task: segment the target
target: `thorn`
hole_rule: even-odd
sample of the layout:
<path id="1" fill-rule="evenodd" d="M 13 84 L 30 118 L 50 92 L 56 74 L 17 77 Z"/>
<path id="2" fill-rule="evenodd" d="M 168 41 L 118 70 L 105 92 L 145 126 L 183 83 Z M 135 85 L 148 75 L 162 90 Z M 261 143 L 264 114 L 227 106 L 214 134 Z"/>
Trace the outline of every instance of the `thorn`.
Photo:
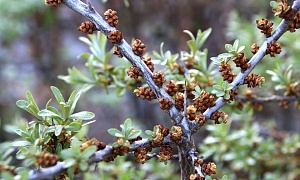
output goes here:
<path id="1" fill-rule="evenodd" d="M 89 9 L 92 10 L 94 9 L 92 5 L 90 0 L 86 0 L 86 3 Z"/>

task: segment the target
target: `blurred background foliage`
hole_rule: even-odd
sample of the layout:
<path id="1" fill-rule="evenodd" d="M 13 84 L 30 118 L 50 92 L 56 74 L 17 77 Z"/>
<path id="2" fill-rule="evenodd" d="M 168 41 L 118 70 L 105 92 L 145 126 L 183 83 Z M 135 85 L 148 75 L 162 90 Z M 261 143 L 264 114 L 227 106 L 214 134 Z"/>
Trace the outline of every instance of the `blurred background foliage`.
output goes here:
<path id="1" fill-rule="evenodd" d="M 39 95 L 36 99 L 38 105 L 44 105 L 51 95 L 49 86 L 54 85 L 60 88 L 64 94 L 70 94 L 73 87 L 58 79 L 58 75 L 67 74 L 67 68 L 73 66 L 84 71 L 84 60 L 76 57 L 83 53 L 89 52 L 88 46 L 78 40 L 79 36 L 86 36 L 76 30 L 84 18 L 63 5 L 56 8 L 46 6 L 42 0 L 25 0 L 0 1 L 0 64 L 0 143 L 15 138 L 9 131 L 25 119 L 29 121 L 34 118 L 16 107 L 15 102 L 19 99 L 24 99 L 26 90 Z M 159 51 L 161 42 L 165 42 L 163 48 L 177 54 L 180 50 L 188 50 L 186 43 L 188 36 L 184 34 L 182 30 L 189 30 L 194 34 L 200 29 L 204 30 L 211 27 L 213 31 L 204 45 L 208 50 L 208 57 L 216 56 L 225 51 L 224 44 L 231 43 L 236 39 L 240 39 L 240 44 L 246 46 L 245 57 L 251 57 L 250 46 L 254 43 L 261 45 L 265 38 L 256 27 L 255 20 L 266 17 L 274 20 L 275 27 L 281 21 L 273 17 L 268 1 L 250 1 L 225 0 L 221 3 L 217 0 L 206 1 L 192 0 L 188 1 L 176 0 L 161 1 L 157 0 L 150 1 L 130 0 L 126 3 L 109 0 L 104 4 L 100 1 L 90 0 L 100 14 L 109 8 L 117 10 L 120 23 L 118 27 L 123 33 L 128 43 L 133 38 L 138 38 L 145 42 L 148 52 Z M 202 154 L 216 161 L 219 172 L 217 176 L 227 174 L 231 178 L 257 179 L 292 178 L 297 174 L 292 172 L 299 170 L 299 136 L 300 127 L 299 111 L 290 105 L 287 109 L 280 108 L 274 103 L 263 104 L 263 111 L 247 110 L 248 118 L 232 112 L 229 125 L 206 126 L 207 131 L 201 130 L 197 135 L 198 143 L 203 142 L 198 146 Z M 132 118 L 140 122 L 141 129 L 152 129 L 153 125 L 161 123 L 168 124 L 170 119 L 153 103 L 145 102 L 138 99 L 129 91 L 123 98 L 116 98 L 114 92 L 106 93 L 104 89 L 97 87 L 82 96 L 78 107 L 78 111 L 82 108 L 94 112 L 97 120 L 93 127 L 89 129 L 89 137 L 96 137 L 105 142 L 112 142 L 107 133 L 107 128 L 116 127 L 127 118 Z M 300 40 L 299 32 L 292 34 L 288 32 L 278 41 L 282 44 L 283 52 L 274 58 L 265 57 L 263 61 L 255 68 L 254 72 L 263 74 L 267 81 L 263 91 L 254 89 L 258 95 L 267 96 L 275 92 L 270 75 L 266 73 L 266 68 L 273 70 L 278 66 L 283 69 L 293 64 L 293 77 L 299 77 L 300 56 L 299 52 Z M 274 131 L 285 135 L 279 140 L 269 134 Z M 125 161 L 121 159 L 113 165 L 115 169 L 124 165 Z M 134 173 L 141 178 L 145 177 L 145 172 L 134 172 L 130 169 L 127 173 Z M 108 171 L 109 167 L 99 165 L 101 171 Z M 158 168 L 154 165 L 156 172 L 169 167 Z M 92 179 L 93 175 L 87 175 L 87 179 Z M 230 112 L 230 106 L 223 109 Z M 113 46 L 108 45 L 108 50 Z"/>

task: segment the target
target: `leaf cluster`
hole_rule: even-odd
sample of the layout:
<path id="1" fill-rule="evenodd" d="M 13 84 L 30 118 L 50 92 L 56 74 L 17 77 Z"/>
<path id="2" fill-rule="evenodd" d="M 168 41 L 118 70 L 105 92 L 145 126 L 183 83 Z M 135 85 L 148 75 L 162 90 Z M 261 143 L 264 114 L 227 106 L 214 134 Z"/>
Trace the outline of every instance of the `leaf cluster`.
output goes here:
<path id="1" fill-rule="evenodd" d="M 86 60 L 86 64 L 85 64 L 88 69 L 88 73 L 84 73 L 80 70 L 75 67 L 68 69 L 68 75 L 61 75 L 57 77 L 63 80 L 67 83 L 74 85 L 80 85 L 81 87 L 80 92 L 85 92 L 89 90 L 97 85 L 99 85 L 105 89 L 108 94 L 109 88 L 116 89 L 116 96 L 123 96 L 127 89 L 133 89 L 132 84 L 134 84 L 134 80 L 128 77 L 126 72 L 130 65 L 129 61 L 118 60 L 118 62 L 113 65 L 112 56 L 112 48 L 107 52 L 107 39 L 105 35 L 99 32 L 96 34 L 88 35 L 88 38 L 84 37 L 78 38 L 83 42 L 89 46 L 91 53 L 82 53 L 79 57 Z"/>
<path id="2" fill-rule="evenodd" d="M 117 138 L 118 140 L 112 144 L 113 147 L 126 146 L 130 146 L 130 144 L 129 140 L 132 140 L 136 138 L 140 135 L 142 131 L 141 130 L 137 130 L 132 126 L 132 122 L 130 118 L 129 118 L 125 120 L 124 124 L 122 124 L 120 125 L 121 129 L 121 131 L 115 128 L 112 128 L 108 129 L 108 133 L 113 136 Z"/>
<path id="3" fill-rule="evenodd" d="M 67 156 L 61 156 L 61 152 L 69 148 L 72 141 L 73 149 L 81 144 L 77 141 L 73 142 L 74 137 L 83 127 L 95 121 L 91 121 L 83 124 L 83 121 L 92 119 L 95 115 L 91 112 L 85 111 L 74 113 L 76 105 L 80 97 L 80 93 L 73 91 L 67 101 L 65 101 L 59 89 L 53 86 L 52 85 L 51 90 L 60 108 L 60 112 L 56 107 L 50 105 L 51 99 L 48 102 L 45 109 L 40 110 L 30 92 L 26 93 L 27 100 L 18 100 L 16 104 L 18 106 L 31 114 L 37 118 L 33 121 L 27 125 L 26 129 L 18 129 L 14 131 L 24 140 L 14 141 L 11 146 L 16 146 L 20 149 L 16 156 L 20 159 L 27 159 L 27 166 L 28 166 L 34 163 L 37 157 L 36 155 L 43 152 L 47 152 L 53 154 L 57 154 L 61 160 Z M 86 157 L 87 155 L 83 156 Z"/>
<path id="4" fill-rule="evenodd" d="M 245 46 L 239 46 L 239 41 L 238 39 L 234 41 L 233 45 L 229 44 L 225 44 L 225 48 L 227 51 L 227 53 L 223 53 L 219 55 L 217 56 L 219 57 L 213 57 L 209 58 L 213 61 L 213 63 L 217 65 L 226 64 L 231 61 L 235 60 L 237 58 L 238 54 L 242 52 L 244 50 Z"/>
<path id="5" fill-rule="evenodd" d="M 295 150 L 300 147 L 298 142 L 300 137 L 298 134 L 290 135 L 279 131 L 272 127 L 274 125 L 263 126 L 258 123 L 248 120 L 242 120 L 243 126 L 242 128 L 237 128 L 232 123 L 239 123 L 235 121 L 225 124 L 221 124 L 217 126 L 211 124 L 205 127 L 209 131 L 210 135 L 204 139 L 203 143 L 199 147 L 205 158 L 211 158 L 216 162 L 218 162 L 218 174 L 228 174 L 230 179 L 239 179 L 242 172 L 245 176 L 242 178 L 253 179 L 257 179 L 261 178 L 266 179 L 270 179 L 267 177 L 279 178 L 277 177 L 286 178 L 290 178 L 296 176 L 300 168 L 295 155 L 299 151 Z"/>

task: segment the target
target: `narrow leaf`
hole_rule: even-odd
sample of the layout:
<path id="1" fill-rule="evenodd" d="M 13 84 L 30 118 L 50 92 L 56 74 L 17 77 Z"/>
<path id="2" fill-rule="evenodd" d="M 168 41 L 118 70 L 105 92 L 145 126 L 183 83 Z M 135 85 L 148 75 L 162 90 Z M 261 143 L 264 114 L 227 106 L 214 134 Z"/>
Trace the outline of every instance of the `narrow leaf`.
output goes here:
<path id="1" fill-rule="evenodd" d="M 81 129 L 82 125 L 81 124 L 76 122 L 73 122 L 71 123 L 67 126 L 66 126 L 63 128 L 69 131 L 79 131 Z"/>
<path id="2" fill-rule="evenodd" d="M 44 117 L 57 118 L 61 120 L 63 119 L 57 114 L 49 110 L 45 109 L 44 109 L 42 110 L 39 112 L 38 111 L 38 115 Z"/>
<path id="3" fill-rule="evenodd" d="M 128 131 L 131 130 L 132 124 L 131 119 L 129 118 L 127 118 L 124 123 L 124 131 Z"/>
<path id="4" fill-rule="evenodd" d="M 238 39 L 236 40 L 235 41 L 233 45 L 234 50 L 237 51 L 238 50 L 239 40 Z"/>
<path id="5" fill-rule="evenodd" d="M 97 148 L 96 146 L 91 146 L 87 147 L 82 153 L 82 157 L 81 155 L 82 158 L 87 160 L 88 158 L 96 152 Z"/>
<path id="6" fill-rule="evenodd" d="M 32 95 L 28 90 L 26 93 L 26 97 L 27 99 L 30 103 L 31 104 L 35 107 L 34 108 L 38 110 L 39 112 L 39 109 Z"/>
<path id="7" fill-rule="evenodd" d="M 60 135 L 63 128 L 63 126 L 61 125 L 57 125 L 55 129 L 55 136 L 59 136 Z"/>
<path id="8" fill-rule="evenodd" d="M 77 113 L 76 113 L 69 116 L 70 119 L 78 119 L 87 120 L 91 119 L 95 117 L 95 114 L 91 112 L 86 111 L 82 111 Z"/>
<path id="9" fill-rule="evenodd" d="M 63 166 L 64 168 L 68 168 L 72 166 L 76 163 L 76 160 L 75 159 L 67 159 L 65 162 Z M 61 154 L 63 154 L 62 152 Z M 62 151 L 63 152 L 63 151 Z"/>
<path id="10" fill-rule="evenodd" d="M 32 143 L 27 141 L 15 141 L 13 142 L 12 142 L 11 146 L 19 147 L 20 146 L 27 146 L 32 145 Z"/>
<path id="11" fill-rule="evenodd" d="M 108 128 L 108 133 L 113 136 L 115 136 L 115 134 L 122 134 L 122 132 L 115 128 L 110 128 L 109 130 Z"/>
<path id="12" fill-rule="evenodd" d="M 65 103 L 65 101 L 60 91 L 57 87 L 53 86 L 49 87 L 51 88 L 51 90 L 55 97 L 61 109 L 63 110 L 63 105 L 62 107 L 61 103 Z"/>
<path id="13" fill-rule="evenodd" d="M 137 138 L 141 133 L 143 131 L 139 130 L 134 130 L 136 131 L 132 132 L 129 134 L 127 139 L 129 140 Z"/>

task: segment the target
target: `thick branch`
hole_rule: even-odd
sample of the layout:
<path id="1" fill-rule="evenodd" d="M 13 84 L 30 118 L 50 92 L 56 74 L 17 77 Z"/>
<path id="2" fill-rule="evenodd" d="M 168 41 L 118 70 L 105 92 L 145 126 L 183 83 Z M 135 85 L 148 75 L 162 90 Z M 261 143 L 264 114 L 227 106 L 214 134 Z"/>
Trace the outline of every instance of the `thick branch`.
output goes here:
<path id="1" fill-rule="evenodd" d="M 266 54 L 267 44 L 271 42 L 272 41 L 276 41 L 286 32 L 288 27 L 290 23 L 291 22 L 284 19 L 283 19 L 271 37 L 267 38 L 259 50 L 251 59 L 249 63 L 251 65 L 249 69 L 243 72 L 240 72 L 232 83 L 234 86 L 232 89 L 233 91 L 237 89 L 239 86 L 244 84 L 244 80 L 251 72 L 255 67 L 263 58 Z M 204 112 L 204 114 L 206 118 L 210 118 L 211 115 L 222 107 L 226 102 L 222 97 L 221 97 L 217 99 L 215 106 L 212 107 L 208 109 Z M 295 0 L 292 7 L 295 12 L 298 12 L 300 8 L 300 0 Z"/>

